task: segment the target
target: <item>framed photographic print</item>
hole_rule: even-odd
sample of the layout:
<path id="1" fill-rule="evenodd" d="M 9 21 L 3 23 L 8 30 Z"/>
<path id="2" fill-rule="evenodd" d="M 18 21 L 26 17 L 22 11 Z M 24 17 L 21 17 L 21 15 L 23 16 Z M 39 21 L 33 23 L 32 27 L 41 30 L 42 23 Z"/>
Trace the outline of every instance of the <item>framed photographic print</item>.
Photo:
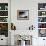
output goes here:
<path id="1" fill-rule="evenodd" d="M 29 20 L 29 10 L 17 10 L 17 20 Z"/>

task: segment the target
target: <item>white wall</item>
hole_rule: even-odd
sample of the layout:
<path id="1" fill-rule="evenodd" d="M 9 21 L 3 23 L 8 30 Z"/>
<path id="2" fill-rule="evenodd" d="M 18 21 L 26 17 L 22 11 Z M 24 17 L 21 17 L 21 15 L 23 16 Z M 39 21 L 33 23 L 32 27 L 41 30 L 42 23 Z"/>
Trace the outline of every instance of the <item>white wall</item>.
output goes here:
<path id="1" fill-rule="evenodd" d="M 14 22 L 15 26 L 16 24 L 16 29 L 19 30 L 26 30 L 30 27 L 29 26 L 33 25 L 32 24 L 36 26 L 35 23 L 37 23 L 37 15 L 36 17 L 37 13 L 37 2 L 34 1 L 34 2 L 30 0 L 22 0 L 24 1 L 20 0 L 19 1 L 17 0 L 12 0 L 11 3 L 11 17 L 12 15 L 11 19 L 12 21 L 10 22 Z M 17 10 L 29 10 L 29 20 L 17 20 Z M 33 6 L 33 4 L 34 4 L 34 5 Z M 33 13 L 34 13 L 34 14 L 33 15 Z M 35 20 L 35 18 L 36 18 L 36 19 Z"/>
<path id="2" fill-rule="evenodd" d="M 41 3 L 39 2 L 44 3 L 46 2 L 46 0 L 18 0 L 20 1 L 16 0 L 11 0 L 11 22 L 13 22 L 16 27 L 17 30 L 26 30 L 30 27 L 28 26 L 34 25 L 35 27 L 36 30 L 37 28 L 38 19 L 37 21 L 38 10 L 38 3 Z M 29 10 L 29 20 L 17 20 L 17 10 Z"/>
<path id="3" fill-rule="evenodd" d="M 38 30 L 37 30 L 37 27 L 38 27 L 38 20 L 37 19 L 39 19 L 37 18 L 38 17 L 38 3 L 46 3 L 46 0 L 11 0 L 11 22 L 14 23 L 15 26 L 15 25 L 17 30 L 15 32 L 19 32 L 19 33 L 22 32 L 26 34 L 27 32 L 26 31 L 27 31 L 28 27 L 31 26 L 33 24 L 35 26 L 35 30 L 33 31 L 33 36 L 35 37 L 33 38 L 33 46 L 40 46 L 38 43 L 43 43 L 43 41 L 41 40 L 42 38 L 38 38 Z M 17 10 L 29 10 L 29 20 L 17 20 Z M 25 30 L 26 30 L 26 31 Z M 28 30 L 29 31 L 29 30 Z M 24 32 L 25 31 L 25 32 Z M 35 32 L 35 33 L 34 32 Z M 30 34 L 30 33 L 29 34 Z M 37 37 L 36 37 L 37 36 Z M 36 40 L 37 39 L 37 40 Z"/>

